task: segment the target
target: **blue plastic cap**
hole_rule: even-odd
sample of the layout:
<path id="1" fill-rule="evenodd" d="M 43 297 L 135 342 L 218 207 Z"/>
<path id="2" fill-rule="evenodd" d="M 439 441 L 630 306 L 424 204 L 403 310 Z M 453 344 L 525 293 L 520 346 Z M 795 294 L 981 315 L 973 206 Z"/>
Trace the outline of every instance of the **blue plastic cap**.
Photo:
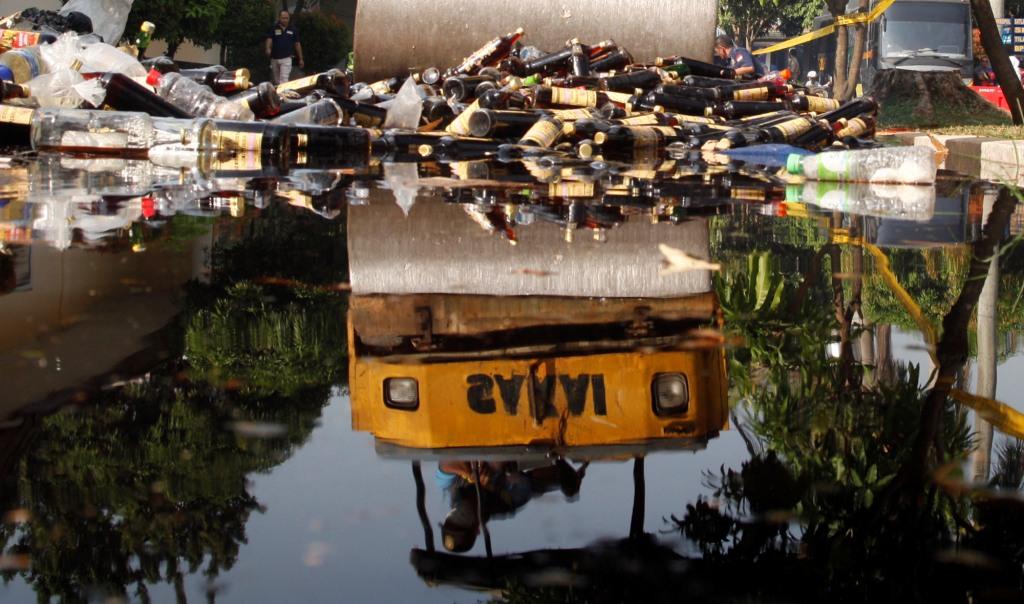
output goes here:
<path id="1" fill-rule="evenodd" d="M 0 80 L 4 80 L 14 82 L 14 75 L 11 69 L 5 65 L 0 65 Z"/>

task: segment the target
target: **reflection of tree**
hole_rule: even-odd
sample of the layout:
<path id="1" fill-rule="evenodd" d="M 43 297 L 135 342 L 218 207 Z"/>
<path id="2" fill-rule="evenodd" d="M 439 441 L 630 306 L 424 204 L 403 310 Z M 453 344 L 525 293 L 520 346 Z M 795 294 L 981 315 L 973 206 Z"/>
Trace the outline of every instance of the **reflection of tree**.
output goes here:
<path id="1" fill-rule="evenodd" d="M 996 205 L 982 241 L 978 241 L 960 283 L 959 295 L 944 314 L 943 335 L 936 352 L 939 363 L 937 385 L 928 391 L 919 390 L 916 369 L 901 369 L 893 382 L 861 387 L 849 379 L 861 369 L 845 354 L 833 362 L 822 355 L 827 339 L 820 334 L 799 354 L 790 357 L 763 355 L 759 358 L 766 376 L 761 386 L 739 391 L 748 402 L 749 417 L 745 427 L 756 435 L 760 449 L 751 441 L 752 458 L 739 471 L 725 470 L 710 480 L 724 505 L 716 506 L 699 499 L 676 524 L 700 545 L 706 556 L 717 556 L 732 563 L 784 557 L 796 566 L 799 576 L 822 587 L 850 599 L 947 598 L 965 593 L 985 581 L 1020 586 L 1020 563 L 1024 553 L 1021 530 L 1011 528 L 1023 512 L 1018 504 L 980 494 L 970 499 L 944 479 L 932 480 L 948 461 L 963 458 L 972 446 L 964 422 L 947 395 L 967 356 L 967 326 L 978 299 L 993 250 L 1014 204 L 1006 193 Z M 969 574 L 964 557 L 941 558 L 962 534 L 971 545 L 1008 562 L 1005 568 Z M 763 341 L 761 321 L 754 320 L 737 325 L 748 341 Z M 844 314 L 837 302 L 836 329 L 844 341 Z M 799 520 L 798 534 L 789 535 L 789 519 Z M 1015 457 L 1009 449 L 1002 467 L 1013 467 Z M 805 317 L 793 316 L 795 324 L 806 324 Z"/>
<path id="2" fill-rule="evenodd" d="M 31 554 L 31 568 L 24 577 L 42 597 L 59 596 L 75 600 L 82 598 L 84 588 L 114 595 L 127 595 L 130 588 L 137 597 L 147 599 L 147 584 L 165 581 L 183 590 L 183 575 L 199 572 L 210 578 L 233 565 L 245 538 L 246 518 L 260 506 L 246 488 L 246 475 L 276 467 L 307 439 L 329 394 L 328 385 L 306 389 L 289 398 L 229 396 L 204 384 L 181 384 L 175 380 L 175 366 L 143 382 L 103 393 L 96 407 L 45 417 L 34 448 L 20 461 L 18 494 L 6 504 L 27 510 L 31 521 L 16 530 L 8 525 L 0 529 L 0 544 L 10 551 L 24 551 Z M 270 423 L 283 427 L 279 437 L 255 440 L 224 429 L 242 419 Z"/>
<path id="3" fill-rule="evenodd" d="M 289 211 L 247 225 L 251 238 L 222 238 L 211 252 L 218 271 L 212 284 L 193 283 L 187 288 L 185 310 L 167 341 L 173 360 L 124 385 L 104 391 L 77 410 L 41 418 L 31 444 L 15 464 L 17 492 L 0 492 L 0 510 L 24 509 L 27 523 L 0 525 L 0 554 L 29 554 L 32 565 L 25 571 L 5 570 L 7 582 L 19 572 L 43 599 L 55 596 L 74 601 L 106 595 L 149 599 L 149 587 L 160 582 L 171 584 L 183 602 L 185 576 L 200 574 L 211 580 L 233 566 L 246 539 L 245 528 L 249 515 L 261 506 L 247 488 L 247 475 L 277 467 L 307 440 L 334 385 L 345 379 L 345 300 L 314 286 L 345 274 L 344 242 L 338 222 L 305 219 Z M 241 281 L 266 275 L 282 276 L 307 285 L 290 288 Z M 283 257 L 289 249 L 298 259 L 320 258 L 288 268 Z"/>

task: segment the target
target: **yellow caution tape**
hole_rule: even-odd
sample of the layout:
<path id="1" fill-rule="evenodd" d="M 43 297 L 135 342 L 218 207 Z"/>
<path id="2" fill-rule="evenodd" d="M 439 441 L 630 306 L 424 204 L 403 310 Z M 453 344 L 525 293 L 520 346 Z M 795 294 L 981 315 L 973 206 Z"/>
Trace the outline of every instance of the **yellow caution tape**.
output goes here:
<path id="1" fill-rule="evenodd" d="M 753 51 L 752 55 L 760 55 L 790 48 L 817 39 L 830 35 L 834 32 L 836 27 L 854 25 L 873 21 L 880 17 L 896 0 L 882 0 L 870 11 L 866 13 L 858 13 L 838 16 L 834 23 L 823 28 L 803 34 L 771 46 Z"/>
<path id="2" fill-rule="evenodd" d="M 975 410 L 977 414 L 1003 433 L 1016 438 L 1024 438 L 1024 414 L 997 400 L 976 396 L 954 388 L 950 394 L 953 399 Z"/>

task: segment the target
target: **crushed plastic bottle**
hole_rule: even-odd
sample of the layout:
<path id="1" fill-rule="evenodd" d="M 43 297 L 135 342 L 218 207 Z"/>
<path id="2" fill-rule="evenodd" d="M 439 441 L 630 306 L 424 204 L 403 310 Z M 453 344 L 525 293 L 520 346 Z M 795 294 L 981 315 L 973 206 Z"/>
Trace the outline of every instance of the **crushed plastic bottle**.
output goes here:
<path id="1" fill-rule="evenodd" d="M 163 74 L 153 69 L 147 77 L 147 83 L 155 88 L 158 95 L 189 114 L 230 120 L 251 121 L 256 118 L 253 112 L 240 104 L 215 94 L 208 88 L 178 73 Z"/>
<path id="2" fill-rule="evenodd" d="M 910 146 L 859 150 L 827 152 L 805 157 L 796 154 L 790 155 L 787 161 L 787 171 L 793 174 L 802 175 L 811 180 L 861 182 L 904 184 L 931 184 L 935 182 L 936 170 L 934 151 L 928 147 Z"/>

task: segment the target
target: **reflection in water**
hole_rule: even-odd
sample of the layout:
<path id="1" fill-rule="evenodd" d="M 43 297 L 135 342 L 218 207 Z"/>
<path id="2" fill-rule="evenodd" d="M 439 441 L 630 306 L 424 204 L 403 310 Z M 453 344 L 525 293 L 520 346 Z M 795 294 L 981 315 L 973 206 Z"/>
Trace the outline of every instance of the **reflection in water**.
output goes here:
<path id="1" fill-rule="evenodd" d="M 239 599 L 227 587 L 292 579 L 291 571 L 239 574 L 244 552 L 276 548 L 286 537 L 268 534 L 248 545 L 257 510 L 278 521 L 251 477 L 286 472 L 280 465 L 308 442 L 331 393 L 351 389 L 351 426 L 368 440 L 320 430 L 314 438 L 374 449 L 376 457 L 364 473 L 340 462 L 353 451 L 338 447 L 302 495 L 340 505 L 357 490 L 400 507 L 424 538 L 383 551 L 365 536 L 401 533 L 393 517 L 365 516 L 326 549 L 351 551 L 361 582 L 373 582 L 378 567 L 415 597 L 424 583 L 487 591 L 497 601 L 824 600 L 984 600 L 1021 592 L 1021 445 L 1024 417 L 995 396 L 997 362 L 1016 354 L 1021 318 L 1020 212 L 1011 195 L 989 186 L 942 178 L 934 189 L 809 186 L 790 191 L 770 173 L 701 156 L 641 167 L 543 157 L 525 161 L 376 164 L 357 169 L 279 172 L 245 164 L 168 168 L 137 161 L 43 156 L 0 174 L 0 354 L 8 393 L 0 426 L 0 569 L 6 582 L 33 588 L 40 597 L 158 599 L 171 591 L 184 602 L 198 584 L 208 599 Z M 596 524 L 617 512 L 622 530 L 553 539 L 551 527 L 571 516 Z M 922 333 L 933 368 L 908 365 L 895 351 L 901 330 Z M 650 470 L 655 459 L 672 469 L 691 459 L 704 468 L 704 485 Z M 665 251 L 719 264 L 722 270 L 665 271 Z M 597 495 L 599 486 L 624 492 L 629 507 L 615 512 Z M 320 591 L 361 593 L 327 568 Z M 480 600 L 480 594 L 444 591 L 426 598 Z M 653 501 L 667 482 L 679 500 Z M 744 449 L 740 462 L 727 461 L 731 445 Z M 394 562 L 410 548 L 410 567 Z"/>

